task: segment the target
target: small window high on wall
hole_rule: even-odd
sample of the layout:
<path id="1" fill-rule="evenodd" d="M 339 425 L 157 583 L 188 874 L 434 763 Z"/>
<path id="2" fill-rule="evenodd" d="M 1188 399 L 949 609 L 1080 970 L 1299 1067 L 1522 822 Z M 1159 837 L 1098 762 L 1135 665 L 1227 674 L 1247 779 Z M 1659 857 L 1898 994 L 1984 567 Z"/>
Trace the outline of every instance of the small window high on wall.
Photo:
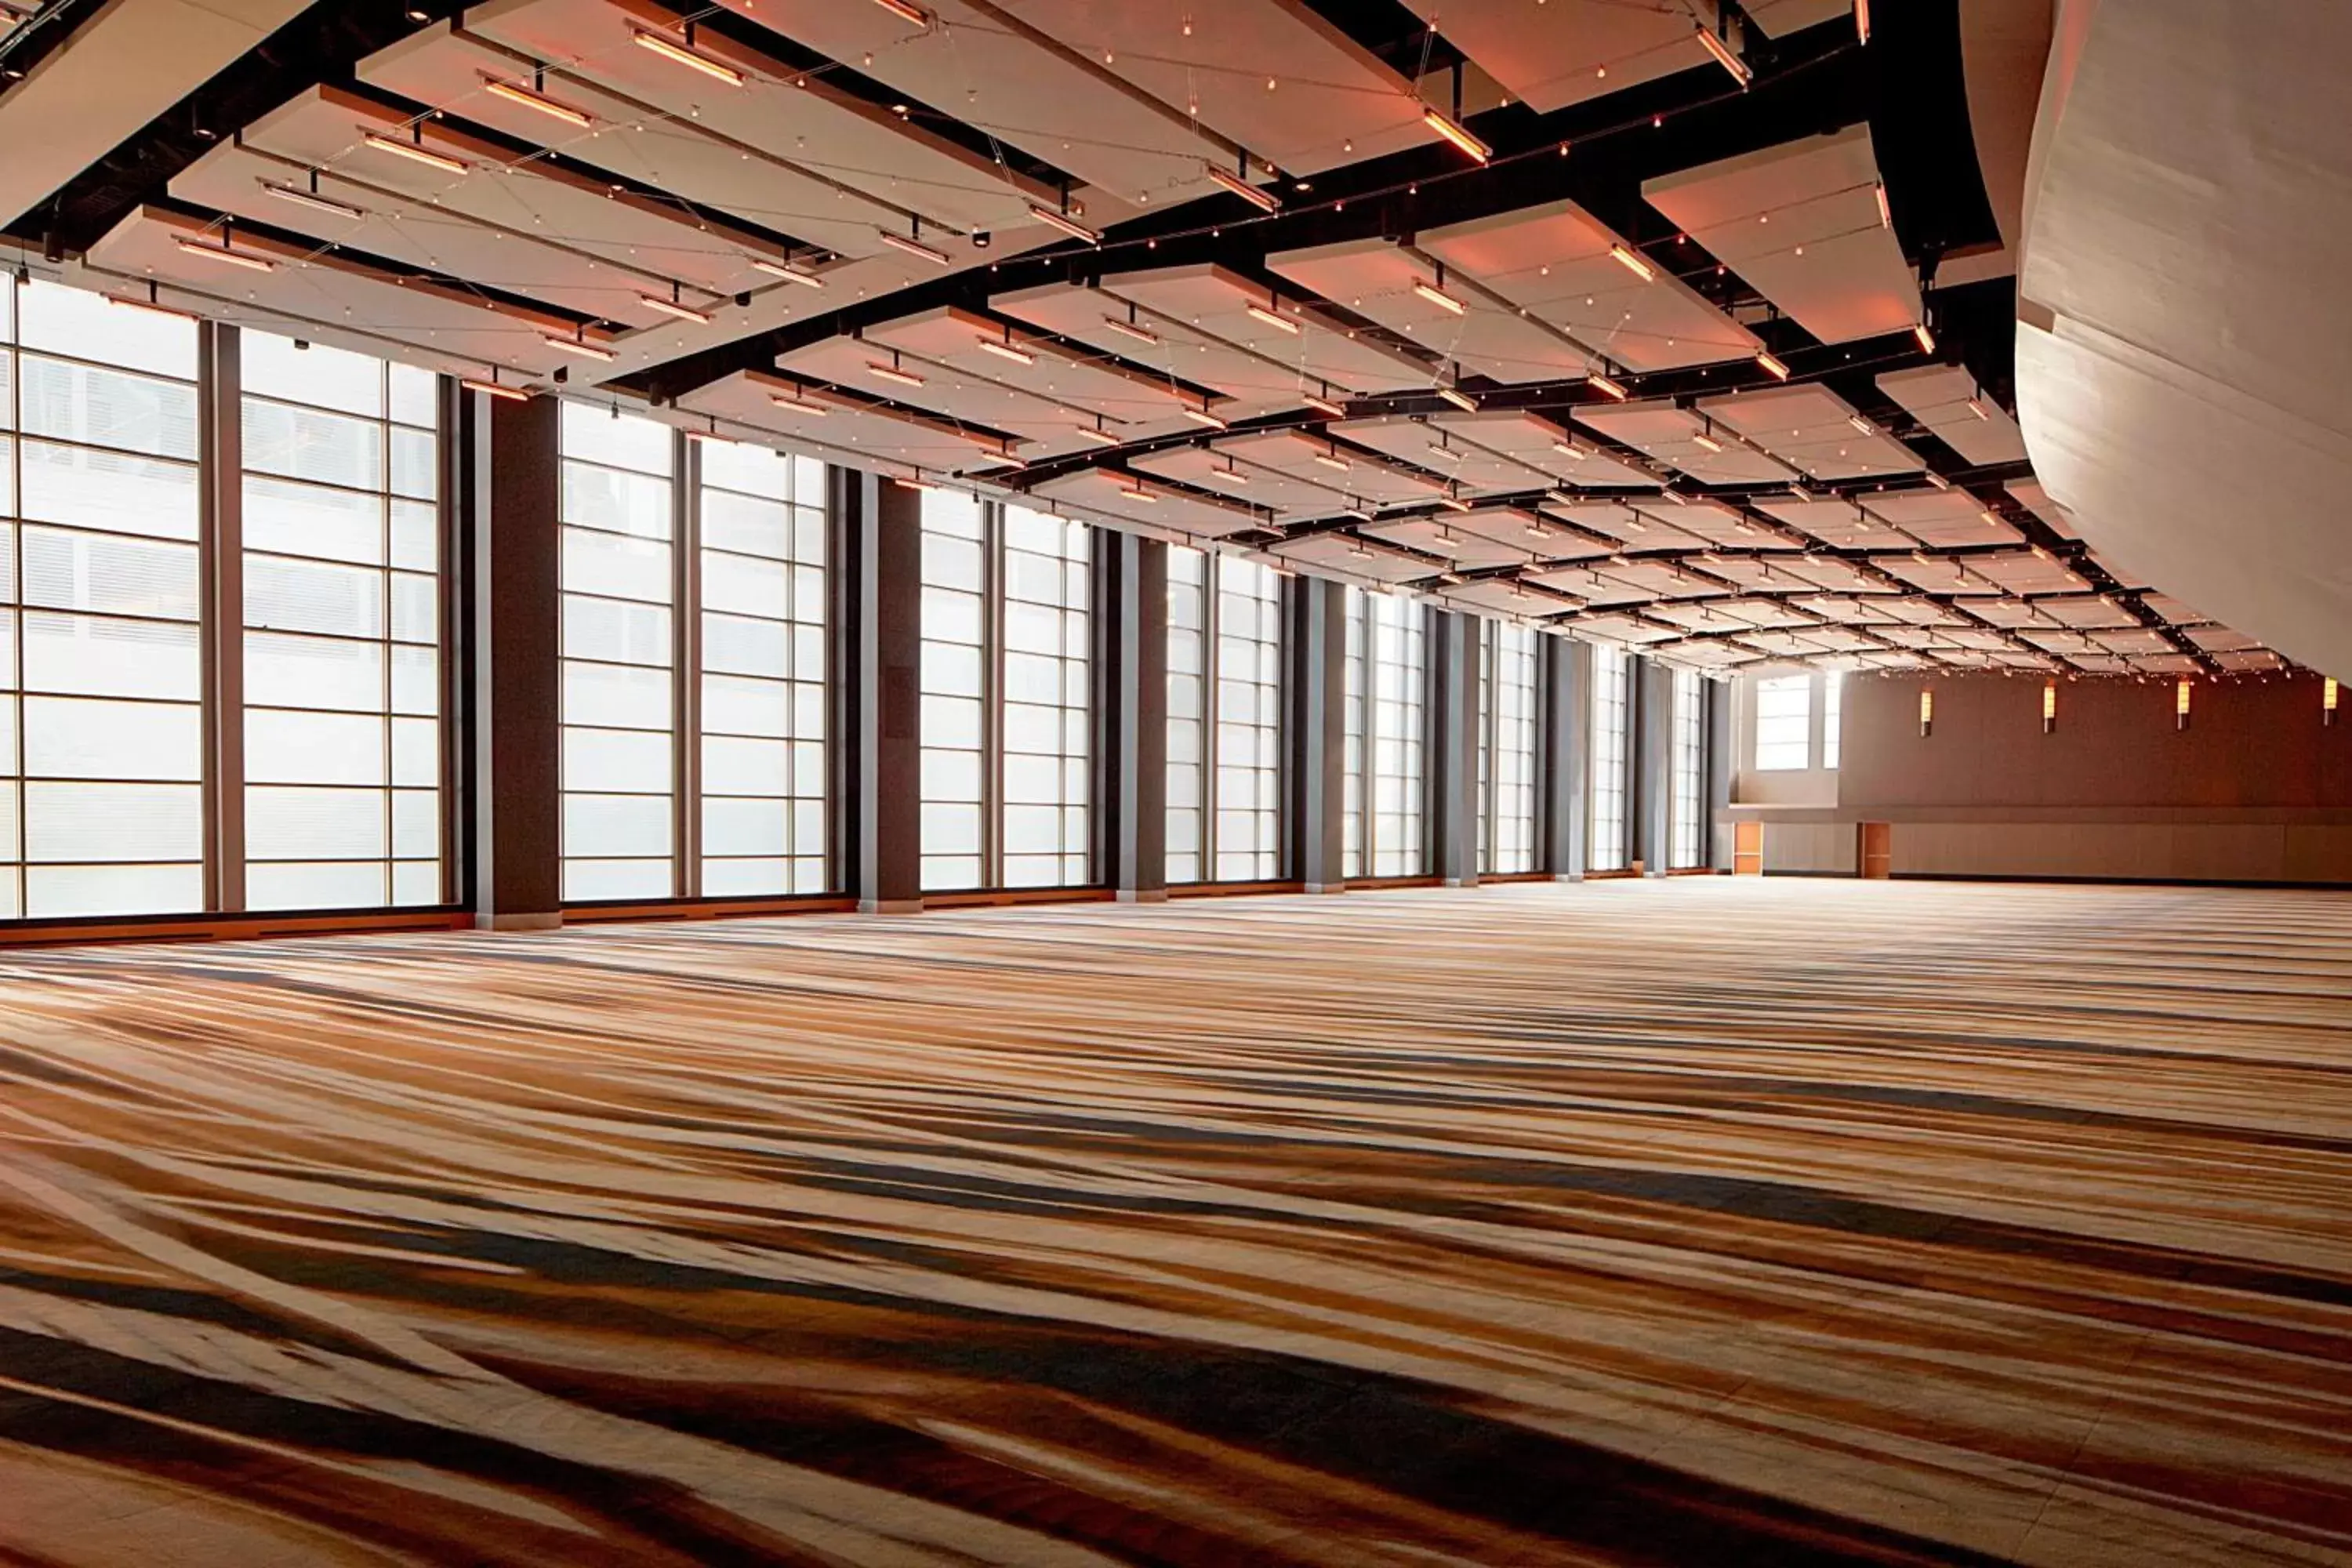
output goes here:
<path id="1" fill-rule="evenodd" d="M 1755 707 L 1755 767 L 1759 772 L 1801 770 L 1811 766 L 1811 678 L 1808 673 L 1759 679 L 1753 689 Z"/>
<path id="2" fill-rule="evenodd" d="M 1169 552 L 1168 878 L 1171 882 L 1266 880 L 1279 875 L 1281 576 L 1262 563 L 1173 546 Z"/>
<path id="3" fill-rule="evenodd" d="M 933 490 L 922 497 L 921 797 L 921 885 L 925 891 L 1086 885 L 1091 879 L 1092 669 L 1090 658 L 1092 536 L 1087 526 L 1023 507 L 1003 507 L 954 492 Z"/>
<path id="4" fill-rule="evenodd" d="M 1832 669 L 1824 672 L 1822 679 L 1823 700 L 1822 766 L 1826 771 L 1839 769 L 1841 755 L 1843 670 Z"/>

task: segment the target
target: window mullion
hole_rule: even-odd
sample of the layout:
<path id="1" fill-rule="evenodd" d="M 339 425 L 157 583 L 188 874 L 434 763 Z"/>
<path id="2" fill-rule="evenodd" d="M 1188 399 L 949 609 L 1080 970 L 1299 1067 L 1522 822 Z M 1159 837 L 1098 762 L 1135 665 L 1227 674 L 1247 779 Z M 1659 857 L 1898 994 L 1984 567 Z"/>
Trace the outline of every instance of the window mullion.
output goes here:
<path id="1" fill-rule="evenodd" d="M 200 689 L 207 753 L 204 766 L 205 905 L 210 910 L 234 913 L 246 908 L 244 631 L 242 489 L 243 486 L 241 339 L 236 326 L 208 321 L 198 328 L 199 613 L 204 663 Z"/>
<path id="2" fill-rule="evenodd" d="M 673 888 L 680 897 L 698 897 L 701 890 L 700 824 L 701 639 L 700 527 L 701 453 L 699 445 L 677 430 L 672 434 L 671 562 L 673 708 L 672 743 Z"/>

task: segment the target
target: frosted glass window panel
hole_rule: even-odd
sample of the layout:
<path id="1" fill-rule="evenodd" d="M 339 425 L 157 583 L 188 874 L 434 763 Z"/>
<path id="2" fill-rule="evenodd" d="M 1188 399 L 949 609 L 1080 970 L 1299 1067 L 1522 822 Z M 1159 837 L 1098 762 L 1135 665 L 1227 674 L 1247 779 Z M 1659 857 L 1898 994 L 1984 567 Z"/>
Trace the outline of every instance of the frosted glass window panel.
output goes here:
<path id="1" fill-rule="evenodd" d="M 929 800 L 921 805 L 922 848 L 926 857 L 936 855 L 976 855 L 980 852 L 982 817 L 979 805 Z"/>
<path id="2" fill-rule="evenodd" d="M 928 522 L 922 541 L 922 581 L 928 585 L 962 590 L 975 595 L 983 586 L 984 570 L 981 543 L 976 540 L 929 531 Z"/>
<path id="3" fill-rule="evenodd" d="M 400 714 L 431 716 L 440 711 L 439 660 L 437 649 L 428 647 L 394 646 L 391 649 L 391 711 Z"/>
<path id="4" fill-rule="evenodd" d="M 430 787 L 439 783 L 439 725 L 431 720 L 395 717 L 390 721 L 392 783 L 398 785 Z"/>
<path id="5" fill-rule="evenodd" d="M 702 721 L 707 733 L 788 738 L 793 733 L 792 691 L 789 683 L 735 676 L 706 675 L 702 683 Z"/>
<path id="6" fill-rule="evenodd" d="M 125 308 L 87 290 L 37 280 L 17 290 L 21 300 L 16 339 L 23 347 L 193 382 L 197 372 L 197 331 L 195 322 L 156 312 Z"/>
<path id="7" fill-rule="evenodd" d="M 35 778 L 119 780 L 195 781 L 201 777 L 201 724 L 195 705 L 30 696 L 24 699 L 23 724 L 26 773 Z"/>
<path id="8" fill-rule="evenodd" d="M 792 747 L 783 741 L 706 734 L 702 742 L 702 784 L 708 796 L 786 796 L 792 793 Z"/>
<path id="9" fill-rule="evenodd" d="M 386 858 L 390 853 L 388 796 L 373 789 L 337 789 L 255 785 L 247 788 L 246 831 L 247 857 L 253 860 L 356 860 Z"/>
<path id="10" fill-rule="evenodd" d="M 703 618 L 703 666 L 709 671 L 782 679 L 793 673 L 793 629 L 790 623 L 707 613 Z"/>
<path id="11" fill-rule="evenodd" d="M 445 901 L 440 863 L 437 859 L 393 862 L 392 902 L 397 907 L 430 906 Z"/>
<path id="12" fill-rule="evenodd" d="M 202 790 L 194 784 L 61 783 L 35 780 L 24 785 L 24 858 L 32 862 L 66 863 L 196 861 L 203 854 Z"/>
<path id="13" fill-rule="evenodd" d="M 669 795 L 602 795 L 575 790 L 566 792 L 563 804 L 563 840 L 568 855 L 593 858 L 667 857 L 671 851 L 674 826 Z"/>
<path id="14" fill-rule="evenodd" d="M 197 456 L 196 395 L 193 386 L 90 365 L 71 363 L 27 354 L 21 358 L 18 370 L 19 425 L 25 435 L 193 462 Z"/>
<path id="15" fill-rule="evenodd" d="M 562 542 L 562 587 L 571 592 L 665 604 L 671 598 L 671 554 L 668 543 L 567 528 Z"/>
<path id="16" fill-rule="evenodd" d="M 195 546 L 29 525 L 21 529 L 24 571 L 23 601 L 30 605 L 163 619 L 194 620 L 199 609 L 199 559 Z"/>
<path id="17" fill-rule="evenodd" d="M 249 783 L 322 784 L 383 786 L 390 781 L 386 720 L 373 715 L 295 712 L 256 708 L 246 714 L 246 772 Z"/>
<path id="18" fill-rule="evenodd" d="M 931 641 L 980 646 L 983 637 L 983 605 L 979 594 L 926 585 L 922 591 L 921 625 L 924 637 Z"/>
<path id="19" fill-rule="evenodd" d="M 1822 672 L 1822 769 L 1836 770 L 1840 767 L 1842 741 L 1842 705 L 1843 670 L 1832 669 Z"/>
<path id="20" fill-rule="evenodd" d="M 374 569 L 249 553 L 245 562 L 245 625 L 250 628 L 371 637 L 383 637 L 387 627 L 384 574 Z M 425 579 L 429 593 L 432 580 Z"/>
<path id="21" fill-rule="evenodd" d="M 920 759 L 920 797 L 927 801 L 978 804 L 982 798 L 982 760 L 978 752 L 956 752 L 939 749 L 925 749 Z"/>
<path id="22" fill-rule="evenodd" d="M 442 837 L 441 800 L 436 790 L 394 790 L 391 795 L 391 850 L 396 858 L 436 859 L 436 878 Z M 439 899 L 436 886 L 434 900 Z"/>
<path id="23" fill-rule="evenodd" d="M 698 447 L 706 495 L 719 489 L 757 497 L 769 497 L 780 500 L 793 499 L 794 460 L 766 447 L 731 442 L 705 444 Z M 822 465 L 813 465 L 815 476 L 809 492 L 798 498 L 805 503 L 822 505 Z"/>
<path id="24" fill-rule="evenodd" d="M 791 607 L 791 567 L 783 563 L 752 557 L 723 553 L 706 549 L 703 555 L 702 589 L 703 605 L 709 610 L 752 616 L 782 616 Z"/>
<path id="25" fill-rule="evenodd" d="M 566 788 L 611 793 L 667 794 L 674 786 L 674 768 L 670 742 L 667 733 L 571 727 L 562 732 L 562 775 Z"/>
<path id="26" fill-rule="evenodd" d="M 369 417 L 381 417 L 385 414 L 384 362 L 373 356 L 321 344 L 298 347 L 296 340 L 249 329 L 239 336 L 239 374 L 243 391 L 247 395 L 276 398 Z M 425 377 L 427 398 L 421 424 L 433 422 L 429 376 Z"/>
<path id="27" fill-rule="evenodd" d="M 671 427 L 657 421 L 568 399 L 560 407 L 560 444 L 564 454 L 667 479 L 673 471 L 674 433 Z"/>
<path id="28" fill-rule="evenodd" d="M 1811 766 L 1811 676 L 1801 674 L 1757 680 L 1754 686 L 1755 737 L 1754 765 L 1758 771 L 1799 771 Z"/>
<path id="29" fill-rule="evenodd" d="M 247 471 L 352 489 L 381 491 L 386 487 L 385 427 L 377 421 L 248 397 L 243 402 L 243 459 Z"/>
<path id="30" fill-rule="evenodd" d="M 249 551 L 372 565 L 383 565 L 386 552 L 385 501 L 382 497 L 248 475 L 243 485 L 243 528 L 245 547 Z"/>
<path id="31" fill-rule="evenodd" d="M 439 545 L 439 519 L 435 508 L 419 502 L 397 500 L 391 502 L 390 563 L 404 569 L 430 573 L 437 570 Z"/>
<path id="32" fill-rule="evenodd" d="M 791 861 L 782 857 L 748 858 L 705 856 L 702 875 L 702 894 L 711 898 L 772 896 L 793 892 L 821 890 L 821 884 L 814 883 L 804 888 L 795 888 Z"/>
<path id="33" fill-rule="evenodd" d="M 920 887 L 929 891 L 951 891 L 976 888 L 981 885 L 982 861 L 976 856 L 953 856 L 924 854 L 920 862 Z"/>
<path id="34" fill-rule="evenodd" d="M 20 516 L 30 520 L 54 521 L 90 530 L 193 541 L 197 537 L 199 514 L 198 474 L 193 465 L 26 439 L 18 444 L 20 472 Z"/>
<path id="35" fill-rule="evenodd" d="M 790 847 L 790 814 L 782 803 L 774 799 L 730 798 L 705 795 L 702 808 L 703 851 L 708 856 L 783 856 Z"/>
<path id="36" fill-rule="evenodd" d="M 771 500 L 706 488 L 702 494 L 701 542 L 706 550 L 788 561 L 793 555 L 792 510 L 780 500 Z"/>
<path id="37" fill-rule="evenodd" d="M 247 872 L 246 902 L 250 910 L 320 910 L 377 908 L 390 903 L 387 865 L 380 861 L 314 864 L 262 862 L 250 865 Z"/>
<path id="38" fill-rule="evenodd" d="M 921 732 L 923 743 L 929 747 L 977 750 L 982 743 L 982 705 L 980 700 L 926 695 L 921 698 Z"/>
<path id="39" fill-rule="evenodd" d="M 605 662 L 667 667 L 674 654 L 671 610 L 665 605 L 632 603 L 566 594 L 562 601 L 562 648 L 566 658 L 593 658 Z"/>
<path id="40" fill-rule="evenodd" d="M 673 533 L 672 492 L 667 479 L 567 459 L 562 465 L 561 506 L 563 521 L 570 526 L 656 541 L 668 541 Z"/>
<path id="41" fill-rule="evenodd" d="M 201 678 L 196 626 L 114 620 L 99 617 L 27 612 L 23 618 L 23 685 L 29 690 L 86 695 L 194 700 L 199 697 Z"/>
<path id="42" fill-rule="evenodd" d="M 644 899 L 656 900 L 672 897 L 672 865 L 667 858 L 635 859 L 607 859 L 566 856 L 562 874 L 562 899 L 568 902 L 592 902 Z"/>
<path id="43" fill-rule="evenodd" d="M 203 906 L 204 871 L 200 864 L 133 866 L 28 866 L 26 869 L 25 915 L 37 919 L 196 911 Z"/>
<path id="44" fill-rule="evenodd" d="M 373 714 L 386 712 L 388 703 L 386 649 L 381 643 L 249 631 L 244 638 L 246 701 L 255 707 L 322 710 Z"/>
<path id="45" fill-rule="evenodd" d="M 388 364 L 390 417 L 404 424 L 434 428 L 438 423 L 439 384 L 437 376 L 429 371 L 394 362 Z"/>
<path id="46" fill-rule="evenodd" d="M 421 574 L 397 572 L 389 575 L 392 612 L 391 637 L 397 641 L 429 645 L 439 640 L 440 608 L 436 579 Z"/>
<path id="47" fill-rule="evenodd" d="M 428 432 L 394 426 L 390 428 L 390 489 L 394 495 L 429 502 L 438 494 L 438 448 L 436 437 Z"/>

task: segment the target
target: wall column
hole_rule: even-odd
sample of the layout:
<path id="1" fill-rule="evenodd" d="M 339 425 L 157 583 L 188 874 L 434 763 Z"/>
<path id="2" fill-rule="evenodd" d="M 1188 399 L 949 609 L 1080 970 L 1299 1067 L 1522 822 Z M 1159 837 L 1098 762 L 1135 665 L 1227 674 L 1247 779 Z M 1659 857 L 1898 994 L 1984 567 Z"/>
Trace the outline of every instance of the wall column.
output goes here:
<path id="1" fill-rule="evenodd" d="M 1734 756 L 1732 731 L 1733 687 L 1728 681 L 1703 680 L 1705 698 L 1704 731 L 1706 790 L 1704 819 L 1706 864 L 1718 872 L 1732 868 L 1732 847 L 1726 816 L 1729 804 Z"/>
<path id="2" fill-rule="evenodd" d="M 1544 653 L 1543 795 L 1542 807 L 1545 867 L 1557 880 L 1582 880 L 1585 872 L 1590 815 L 1587 724 L 1590 709 L 1591 649 L 1587 644 L 1571 637 L 1549 636 L 1543 638 Z"/>
<path id="3" fill-rule="evenodd" d="M 204 464 L 199 557 L 205 646 L 201 677 L 206 755 L 204 773 L 206 909 L 226 912 L 245 910 L 246 841 L 243 651 L 245 608 L 242 533 L 242 415 L 240 330 L 235 326 L 209 321 L 199 325 L 198 439 Z"/>
<path id="4" fill-rule="evenodd" d="M 1629 793 L 1633 856 L 1641 862 L 1645 876 L 1664 876 L 1670 864 L 1672 793 L 1673 670 L 1651 658 L 1636 656 L 1633 660 L 1630 693 L 1633 702 L 1631 758 L 1633 772 Z"/>
<path id="5" fill-rule="evenodd" d="M 561 585 L 559 400 L 548 396 L 520 403 L 457 392 L 457 492 L 471 575 L 465 652 L 470 662 L 471 831 L 467 861 L 467 900 L 478 927 L 498 931 L 544 930 L 562 924 L 561 677 Z"/>
<path id="6" fill-rule="evenodd" d="M 1318 578 L 1300 576 L 1291 579 L 1285 598 L 1284 690 L 1286 871 L 1312 894 L 1344 891 L 1345 640 L 1346 620 L 1343 585 Z"/>
<path id="7" fill-rule="evenodd" d="M 1100 746 L 1097 765 L 1097 863 L 1103 879 L 1120 902 L 1158 902 L 1168 897 L 1166 835 L 1167 811 L 1167 647 L 1168 545 L 1106 528 L 1097 531 L 1097 613 L 1094 622 L 1095 693 Z"/>
<path id="8" fill-rule="evenodd" d="M 1445 886 L 1476 886 L 1478 877 L 1477 803 L 1478 679 L 1480 620 L 1465 613 L 1432 610 L 1430 633 L 1433 648 L 1429 774 L 1434 870 Z"/>
<path id="9" fill-rule="evenodd" d="M 862 912 L 911 912 L 920 908 L 920 492 L 860 471 L 833 466 L 827 469 L 827 507 L 835 549 L 837 641 L 834 763 L 841 881 Z"/>

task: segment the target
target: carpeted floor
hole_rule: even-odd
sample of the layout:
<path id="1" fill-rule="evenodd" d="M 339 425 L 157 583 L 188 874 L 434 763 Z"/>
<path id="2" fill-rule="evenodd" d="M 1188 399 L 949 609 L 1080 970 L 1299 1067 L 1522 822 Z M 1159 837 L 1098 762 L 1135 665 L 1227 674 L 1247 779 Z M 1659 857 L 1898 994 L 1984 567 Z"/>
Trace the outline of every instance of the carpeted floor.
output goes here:
<path id="1" fill-rule="evenodd" d="M 0 1563 L 53 1564 L 497 1563 L 1150 1564 L 2194 1564 L 2352 1563 L 2352 899 L 2322 894 L 1689 879 L 926 915 L 0 954 Z"/>

